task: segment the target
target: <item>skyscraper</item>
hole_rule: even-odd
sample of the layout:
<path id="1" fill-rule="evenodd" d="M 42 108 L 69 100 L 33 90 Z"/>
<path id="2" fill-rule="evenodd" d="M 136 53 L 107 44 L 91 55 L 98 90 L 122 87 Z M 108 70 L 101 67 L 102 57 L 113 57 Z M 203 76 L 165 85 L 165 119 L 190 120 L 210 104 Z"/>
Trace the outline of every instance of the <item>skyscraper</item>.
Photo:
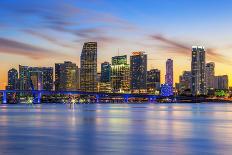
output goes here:
<path id="1" fill-rule="evenodd" d="M 81 77 L 80 84 L 81 90 L 87 92 L 96 92 L 97 90 L 97 43 L 95 42 L 86 42 L 88 43 L 84 43 L 81 55 L 81 62 L 80 79 Z"/>
<path id="2" fill-rule="evenodd" d="M 191 84 L 192 76 L 191 71 L 184 71 L 182 75 L 180 76 L 179 77 L 179 90 L 178 90 L 180 94 L 186 94 L 184 95 L 191 93 Z"/>
<path id="3" fill-rule="evenodd" d="M 9 70 L 8 73 L 8 84 L 7 89 L 11 90 L 15 90 L 19 89 L 18 84 L 19 84 L 18 77 L 18 71 L 15 69 L 13 68 Z"/>
<path id="4" fill-rule="evenodd" d="M 226 90 L 228 89 L 228 75 L 223 75 L 219 76 L 215 76 L 214 79 L 214 83 L 215 89 Z"/>
<path id="5" fill-rule="evenodd" d="M 73 63 L 69 61 L 65 61 L 64 63 L 56 63 L 55 66 L 55 90 L 58 91 L 76 91 L 78 86 L 78 76 L 77 71 L 78 73 L 78 68 L 75 63 Z"/>
<path id="6" fill-rule="evenodd" d="M 101 64 L 101 80 L 99 81 L 104 82 L 110 82 L 111 66 L 109 62 L 105 62 Z"/>
<path id="7" fill-rule="evenodd" d="M 166 72 L 165 79 L 165 83 L 171 86 L 172 88 L 173 86 L 173 60 L 172 59 L 168 59 L 166 62 Z"/>
<path id="8" fill-rule="evenodd" d="M 29 71 L 31 83 L 32 90 L 43 90 L 43 72 L 39 70 L 32 70 L 30 71 Z"/>
<path id="9" fill-rule="evenodd" d="M 214 83 L 215 69 L 215 63 L 213 62 L 209 62 L 211 63 L 206 63 L 205 71 L 206 87 L 208 89 L 213 89 L 214 87 Z"/>
<path id="10" fill-rule="evenodd" d="M 127 56 L 125 55 L 121 56 L 118 56 L 112 57 L 111 74 L 111 83 L 112 91 L 115 92 L 129 92 L 130 90 L 130 68 L 128 63 L 127 65 Z"/>
<path id="11" fill-rule="evenodd" d="M 149 71 L 147 71 L 147 89 L 148 93 L 155 93 L 155 92 L 160 90 L 160 70 L 156 69 L 152 69 Z"/>
<path id="12" fill-rule="evenodd" d="M 42 73 L 43 83 L 43 90 L 47 90 L 49 91 L 53 90 L 53 67 L 39 67 L 39 69 Z"/>
<path id="13" fill-rule="evenodd" d="M 19 65 L 19 86 L 20 88 L 18 89 L 23 90 L 31 90 L 30 79 L 29 71 L 29 67 L 27 66 L 25 66 Z"/>
<path id="14" fill-rule="evenodd" d="M 193 46 L 192 49 L 192 60 L 191 64 L 192 82 L 192 95 L 205 95 L 206 93 L 206 89 L 205 72 L 205 51 L 204 47 L 200 46 Z"/>
<path id="15" fill-rule="evenodd" d="M 133 52 L 131 57 L 130 55 L 130 71 L 131 79 L 130 84 L 131 92 L 134 93 L 146 93 L 147 91 L 147 84 L 146 86 L 147 78 L 147 54 L 146 56 L 145 52 Z"/>

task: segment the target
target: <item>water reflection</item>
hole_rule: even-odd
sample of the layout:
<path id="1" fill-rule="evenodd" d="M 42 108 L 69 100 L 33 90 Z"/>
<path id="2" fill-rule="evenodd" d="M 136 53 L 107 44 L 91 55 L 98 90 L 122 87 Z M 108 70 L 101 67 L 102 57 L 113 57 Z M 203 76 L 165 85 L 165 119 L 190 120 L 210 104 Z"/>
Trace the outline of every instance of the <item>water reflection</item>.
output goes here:
<path id="1" fill-rule="evenodd" d="M 229 154 L 232 150 L 232 104 L 137 104 L 118 104 L 76 105 L 74 109 L 70 109 L 65 105 L 36 105 L 32 106 L 24 105 L 0 105 L 0 148 L 1 154 L 34 154 L 78 154 Z"/>

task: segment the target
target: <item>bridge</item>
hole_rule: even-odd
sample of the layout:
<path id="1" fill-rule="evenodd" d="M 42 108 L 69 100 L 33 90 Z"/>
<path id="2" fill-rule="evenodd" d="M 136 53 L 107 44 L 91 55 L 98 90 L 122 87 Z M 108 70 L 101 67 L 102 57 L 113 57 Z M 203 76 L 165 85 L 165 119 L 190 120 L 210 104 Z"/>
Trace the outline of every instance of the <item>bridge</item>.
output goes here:
<path id="1" fill-rule="evenodd" d="M 2 103 L 4 103 L 4 104 L 8 103 L 7 98 L 7 94 L 15 94 L 13 93 L 22 94 L 32 94 L 33 96 L 33 103 L 37 103 L 40 104 L 43 95 L 80 95 L 91 96 L 95 97 L 96 101 L 97 104 L 101 98 L 111 98 L 118 97 L 123 98 L 124 102 L 128 102 L 130 98 L 141 98 L 146 99 L 150 102 L 151 102 L 155 101 L 158 96 L 157 95 L 141 94 L 133 94 L 127 93 L 129 94 L 119 93 L 111 93 L 93 92 L 74 91 L 55 91 L 37 90 L 0 90 L 0 94 L 2 94 Z"/>

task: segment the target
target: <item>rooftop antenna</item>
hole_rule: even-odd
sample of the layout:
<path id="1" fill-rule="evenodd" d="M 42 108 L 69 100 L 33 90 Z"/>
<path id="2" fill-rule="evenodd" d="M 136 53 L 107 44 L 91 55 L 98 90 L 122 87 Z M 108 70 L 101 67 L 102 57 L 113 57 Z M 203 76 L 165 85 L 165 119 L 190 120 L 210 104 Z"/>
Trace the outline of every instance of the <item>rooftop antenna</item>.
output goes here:
<path id="1" fill-rule="evenodd" d="M 117 53 L 118 51 L 118 57 L 119 55 L 119 47 L 118 49 Z"/>

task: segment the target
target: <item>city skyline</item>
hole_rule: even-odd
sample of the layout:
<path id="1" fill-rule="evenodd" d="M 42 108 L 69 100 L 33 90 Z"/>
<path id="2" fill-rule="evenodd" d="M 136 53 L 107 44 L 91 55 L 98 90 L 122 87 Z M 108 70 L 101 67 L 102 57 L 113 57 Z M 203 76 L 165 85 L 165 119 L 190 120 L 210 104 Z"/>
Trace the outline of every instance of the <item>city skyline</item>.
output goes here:
<path id="1" fill-rule="evenodd" d="M 80 55 L 83 43 L 87 41 L 98 41 L 98 71 L 100 71 L 100 64 L 106 61 L 110 61 L 111 57 L 125 54 L 129 56 L 132 51 L 145 51 L 148 56 L 148 70 L 157 68 L 161 70 L 161 83 L 164 83 L 165 67 L 165 61 L 169 58 L 174 60 L 174 82 L 178 82 L 178 79 L 182 72 L 190 70 L 191 66 L 191 47 L 194 45 L 201 45 L 206 47 L 206 63 L 213 61 L 215 64 L 215 75 L 229 75 L 230 86 L 232 81 L 230 68 L 231 64 L 230 60 L 232 57 L 230 53 L 231 47 L 229 42 L 232 38 L 230 33 L 225 30 L 231 26 L 230 17 L 231 10 L 228 3 L 212 1 L 185 1 L 179 0 L 178 5 L 173 2 L 151 1 L 147 0 L 142 3 L 138 1 L 133 1 L 133 7 L 130 6 L 128 2 L 119 1 L 110 3 L 102 0 L 98 1 L 58 1 L 51 0 L 44 2 L 32 2 L 25 0 L 18 2 L 14 0 L 0 2 L 1 13 L 3 18 L 0 19 L 0 51 L 1 55 L 0 82 L 7 83 L 7 71 L 12 68 L 17 68 L 18 64 L 28 66 L 37 66 L 54 67 L 54 64 L 66 61 L 71 61 L 75 63 L 80 67 Z M 214 13 L 217 8 L 222 8 L 220 12 Z"/>

